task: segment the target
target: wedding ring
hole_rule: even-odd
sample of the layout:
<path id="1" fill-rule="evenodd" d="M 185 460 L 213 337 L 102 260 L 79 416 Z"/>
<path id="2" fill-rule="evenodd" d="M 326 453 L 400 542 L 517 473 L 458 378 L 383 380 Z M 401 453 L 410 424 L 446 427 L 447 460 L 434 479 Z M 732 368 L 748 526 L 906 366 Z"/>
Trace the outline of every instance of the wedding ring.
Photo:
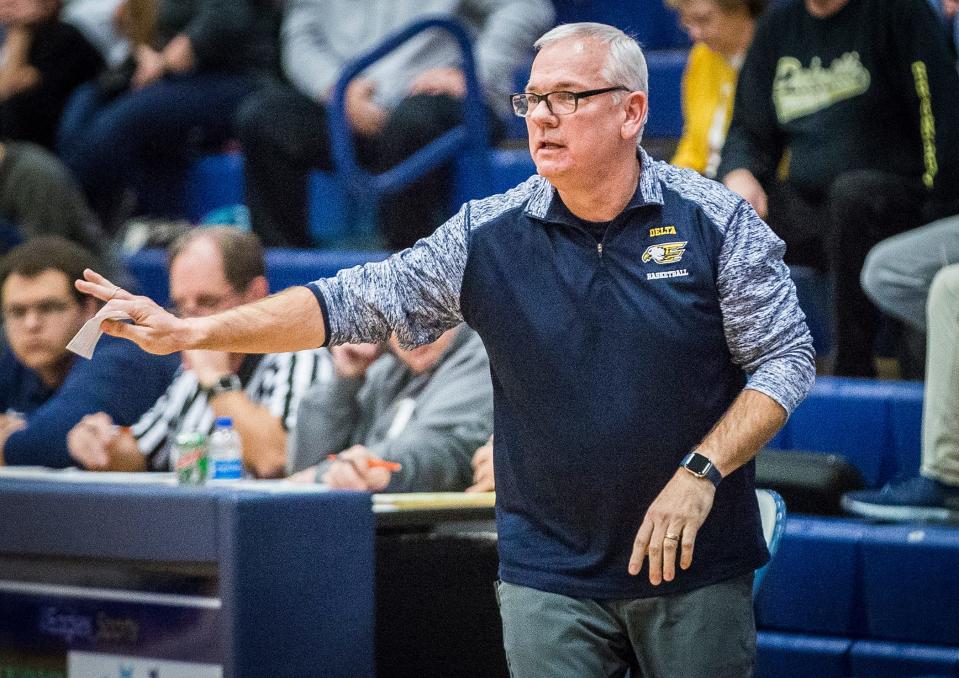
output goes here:
<path id="1" fill-rule="evenodd" d="M 670 533 L 666 533 L 664 539 L 676 541 L 680 541 L 680 537 L 677 535 Z"/>
<path id="2" fill-rule="evenodd" d="M 108 299 L 108 301 L 113 299 L 116 295 L 118 292 L 120 288 L 117 286 L 115 286 Z"/>

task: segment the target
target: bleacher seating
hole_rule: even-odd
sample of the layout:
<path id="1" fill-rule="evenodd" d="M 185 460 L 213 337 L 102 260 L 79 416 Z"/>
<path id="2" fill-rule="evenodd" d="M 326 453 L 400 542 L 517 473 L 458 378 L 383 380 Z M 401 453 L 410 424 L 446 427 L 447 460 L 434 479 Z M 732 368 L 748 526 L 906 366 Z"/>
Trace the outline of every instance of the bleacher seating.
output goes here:
<path id="1" fill-rule="evenodd" d="M 767 570 L 765 583 L 757 597 L 756 605 L 757 623 L 762 628 L 782 631 L 850 637 L 861 635 L 865 622 L 857 617 L 861 609 L 861 600 L 857 589 L 860 571 L 856 563 L 865 526 L 857 521 L 805 516 L 790 514 L 778 553 Z"/>
<path id="2" fill-rule="evenodd" d="M 954 612 L 959 590 L 954 571 L 959 553 L 959 531 L 941 526 L 873 525 L 854 520 L 791 515 L 778 554 L 770 566 L 756 602 L 760 652 L 758 676 L 764 678 L 794 676 L 885 678 L 926 675 L 959 675 L 959 617 Z"/>
<path id="3" fill-rule="evenodd" d="M 905 678 L 911 676 L 959 676 L 959 615 L 955 614 L 959 590 L 954 568 L 959 561 L 959 530 L 949 526 L 879 525 L 856 520 L 796 515 L 791 513 L 777 556 L 770 566 L 756 602 L 759 648 L 757 675 L 761 678 L 807 677 Z M 915 474 L 919 467 L 922 384 L 829 377 L 821 377 L 809 396 L 770 445 L 784 449 L 798 449 L 841 454 L 857 466 L 869 485 L 879 486 L 898 474 Z"/>
<path id="4" fill-rule="evenodd" d="M 959 597 L 959 584 L 954 571 L 959 558 L 959 531 L 945 527 L 871 525 L 858 521 L 791 514 L 782 542 L 757 598 L 757 622 L 760 629 L 757 677 L 761 678 L 875 676 L 959 675 L 959 617 L 953 612 Z M 922 392 L 919 384 L 822 377 L 774 442 L 781 447 L 839 453 L 853 461 L 874 486 L 896 470 L 913 472 L 917 469 Z M 267 256 L 271 289 L 278 289 L 335 273 L 339 269 L 386 256 L 381 252 L 271 250 Z M 160 251 L 144 251 L 127 260 L 143 291 L 160 300 L 166 300 L 166 260 Z"/>
<path id="5" fill-rule="evenodd" d="M 815 451 L 842 455 L 858 468 L 868 486 L 877 487 L 892 479 L 896 474 L 914 474 L 919 468 L 921 416 L 923 395 L 921 383 L 865 380 L 856 378 L 820 377 L 812 392 L 794 413 L 780 432 L 769 444 L 771 448 Z"/>
<path id="6" fill-rule="evenodd" d="M 678 28 L 673 14 L 658 1 L 649 3 L 641 12 L 614 2 L 587 3 L 571 0 L 557 5 L 561 19 L 612 21 L 627 28 L 641 22 L 643 29 L 633 31 L 646 46 L 651 96 L 650 114 L 645 133 L 645 138 L 677 138 L 682 130 L 680 83 L 688 55 L 688 41 Z M 309 231 L 314 242 L 322 246 L 360 246 L 372 237 L 373 205 L 357 203 L 330 173 L 312 172 L 309 186 Z M 187 217 L 197 223 L 215 210 L 244 202 L 243 156 L 237 151 L 203 156 L 191 169 L 186 182 Z M 490 150 L 489 159 L 493 193 L 504 190 L 528 178 L 535 170 L 524 143 L 526 127 L 520 122 L 507 128 L 514 137 L 507 148 Z M 452 215 L 467 198 L 477 197 L 471 172 L 465 161 L 457 164 L 455 188 L 449 209 Z M 528 73 L 517 73 L 517 87 L 521 87 Z M 664 39 L 643 37 L 646 33 L 669 36 Z"/>
<path id="7" fill-rule="evenodd" d="M 870 638 L 892 641 L 906 641 L 959 646 L 959 614 L 955 611 L 959 598 L 959 579 L 956 574 L 959 557 L 959 529 L 913 525 L 873 525 L 863 533 L 861 543 L 861 580 L 865 614 L 865 630 Z"/>

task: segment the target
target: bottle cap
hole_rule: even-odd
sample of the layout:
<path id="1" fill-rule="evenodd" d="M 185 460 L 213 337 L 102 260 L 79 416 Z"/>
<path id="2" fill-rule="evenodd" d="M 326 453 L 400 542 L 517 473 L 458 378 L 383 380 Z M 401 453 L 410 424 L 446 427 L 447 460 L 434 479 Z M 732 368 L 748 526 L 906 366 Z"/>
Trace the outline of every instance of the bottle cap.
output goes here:
<path id="1" fill-rule="evenodd" d="M 232 428 L 232 417 L 217 417 L 215 423 L 215 427 L 227 427 Z"/>

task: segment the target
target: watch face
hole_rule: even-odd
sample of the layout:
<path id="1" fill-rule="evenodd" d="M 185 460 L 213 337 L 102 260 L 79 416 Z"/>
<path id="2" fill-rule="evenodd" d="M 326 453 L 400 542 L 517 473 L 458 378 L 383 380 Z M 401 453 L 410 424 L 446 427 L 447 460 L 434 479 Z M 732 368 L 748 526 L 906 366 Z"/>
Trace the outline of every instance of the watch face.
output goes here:
<path id="1" fill-rule="evenodd" d="M 220 377 L 211 387 L 211 391 L 216 394 L 238 391 L 242 389 L 242 384 L 236 374 L 231 374 Z"/>
<path id="2" fill-rule="evenodd" d="M 705 476 L 711 465 L 711 462 L 703 455 L 696 453 L 691 453 L 684 464 L 686 468 L 695 474 L 701 476 Z"/>

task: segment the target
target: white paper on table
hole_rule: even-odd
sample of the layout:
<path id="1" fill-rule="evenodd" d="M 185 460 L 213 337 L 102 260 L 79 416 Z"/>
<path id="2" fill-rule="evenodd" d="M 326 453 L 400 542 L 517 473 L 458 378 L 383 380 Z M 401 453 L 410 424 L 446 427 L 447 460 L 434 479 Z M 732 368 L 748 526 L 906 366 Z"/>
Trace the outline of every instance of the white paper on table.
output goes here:
<path id="1" fill-rule="evenodd" d="M 84 324 L 78 332 L 67 345 L 67 349 L 87 359 L 91 359 L 95 348 L 103 332 L 100 328 L 101 321 L 105 319 L 118 320 L 129 320 L 130 316 L 126 312 L 116 309 L 109 310 L 104 308 Z"/>

